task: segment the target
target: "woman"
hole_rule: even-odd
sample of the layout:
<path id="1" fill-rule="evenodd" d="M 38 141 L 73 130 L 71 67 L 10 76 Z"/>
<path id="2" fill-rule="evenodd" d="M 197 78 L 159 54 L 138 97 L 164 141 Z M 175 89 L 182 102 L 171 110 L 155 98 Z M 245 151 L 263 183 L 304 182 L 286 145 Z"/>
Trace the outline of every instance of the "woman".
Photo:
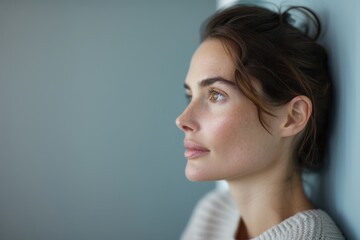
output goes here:
<path id="1" fill-rule="evenodd" d="M 184 144 L 186 149 L 184 154 L 187 159 L 186 172 L 187 178 L 192 181 L 226 180 L 230 191 L 212 191 L 199 202 L 181 239 L 344 239 L 341 233 L 329 216 L 324 211 L 315 208 L 304 193 L 301 178 L 301 171 L 317 169 L 321 166 L 321 161 L 324 150 L 331 104 L 330 80 L 327 65 L 327 56 L 325 50 L 315 42 L 320 32 L 320 22 L 312 11 L 304 7 L 292 7 L 280 14 L 262 7 L 243 5 L 237 5 L 217 13 L 208 20 L 202 32 L 202 42 L 193 55 L 184 85 L 189 103 L 186 109 L 176 120 L 176 124 L 185 134 Z M 317 30 L 313 38 L 293 26 L 290 14 L 294 11 L 301 12 L 316 24 Z"/>

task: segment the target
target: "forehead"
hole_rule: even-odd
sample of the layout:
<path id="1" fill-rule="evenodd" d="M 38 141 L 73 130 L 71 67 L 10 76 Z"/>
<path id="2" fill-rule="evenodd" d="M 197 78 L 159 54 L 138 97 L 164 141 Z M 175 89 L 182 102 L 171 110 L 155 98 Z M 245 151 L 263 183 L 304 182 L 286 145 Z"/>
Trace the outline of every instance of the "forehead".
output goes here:
<path id="1" fill-rule="evenodd" d="M 208 39 L 203 42 L 197 49 L 193 55 L 186 80 L 187 83 L 190 83 L 194 81 L 200 81 L 205 78 L 220 77 L 230 80 L 234 80 L 235 67 L 234 63 L 232 59 L 229 54 L 220 40 L 214 39 Z"/>

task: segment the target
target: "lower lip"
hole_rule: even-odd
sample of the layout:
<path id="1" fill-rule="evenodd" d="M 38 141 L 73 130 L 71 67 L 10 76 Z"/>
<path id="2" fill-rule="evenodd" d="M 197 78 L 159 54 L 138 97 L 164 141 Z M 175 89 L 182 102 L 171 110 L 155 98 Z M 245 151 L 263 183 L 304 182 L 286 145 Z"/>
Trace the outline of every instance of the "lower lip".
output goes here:
<path id="1" fill-rule="evenodd" d="M 184 154 L 185 158 L 189 159 L 193 159 L 201 157 L 208 154 L 210 152 L 206 150 L 192 149 L 186 149 L 185 153 Z"/>

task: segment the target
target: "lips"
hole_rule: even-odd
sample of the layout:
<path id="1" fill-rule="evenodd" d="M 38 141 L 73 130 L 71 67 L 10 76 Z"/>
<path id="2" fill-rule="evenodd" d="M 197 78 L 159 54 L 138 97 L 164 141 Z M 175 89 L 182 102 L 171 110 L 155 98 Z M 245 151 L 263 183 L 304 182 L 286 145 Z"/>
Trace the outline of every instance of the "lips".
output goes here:
<path id="1" fill-rule="evenodd" d="M 186 149 L 184 154 L 185 158 L 189 159 L 193 159 L 201 157 L 209 153 L 210 151 L 210 150 L 190 140 L 186 140 L 185 138 L 184 143 L 184 145 Z"/>

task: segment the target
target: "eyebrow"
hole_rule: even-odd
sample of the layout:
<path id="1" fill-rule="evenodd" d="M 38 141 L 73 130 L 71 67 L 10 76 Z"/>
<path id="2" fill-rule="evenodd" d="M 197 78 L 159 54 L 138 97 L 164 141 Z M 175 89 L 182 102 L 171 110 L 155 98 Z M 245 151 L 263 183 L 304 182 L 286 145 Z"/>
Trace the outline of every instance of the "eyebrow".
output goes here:
<path id="1" fill-rule="evenodd" d="M 207 78 L 200 81 L 199 85 L 200 87 L 204 87 L 209 86 L 217 82 L 220 82 L 227 85 L 232 87 L 236 87 L 236 86 L 235 82 L 225 79 L 221 77 L 215 77 L 211 78 Z M 190 90 L 190 86 L 185 83 L 184 84 L 184 88 Z"/>

